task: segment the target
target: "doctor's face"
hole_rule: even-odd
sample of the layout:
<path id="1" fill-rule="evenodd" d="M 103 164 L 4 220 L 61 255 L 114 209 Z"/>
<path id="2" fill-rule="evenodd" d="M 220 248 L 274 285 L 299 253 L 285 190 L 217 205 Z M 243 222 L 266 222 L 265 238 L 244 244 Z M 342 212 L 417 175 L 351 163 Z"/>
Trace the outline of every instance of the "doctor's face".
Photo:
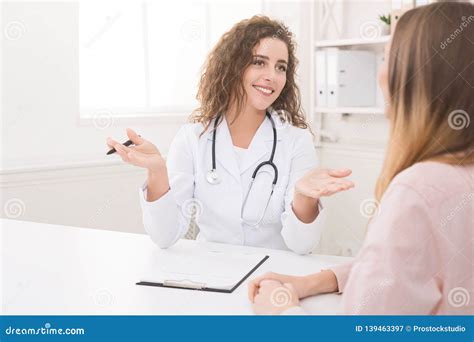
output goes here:
<path id="1" fill-rule="evenodd" d="M 259 110 L 264 110 L 270 106 L 278 98 L 286 83 L 286 75 L 288 59 L 288 50 L 286 44 L 279 39 L 269 37 L 260 40 L 253 50 L 253 59 L 249 67 L 248 66 L 243 75 L 243 83 L 247 98 L 247 105 Z"/>

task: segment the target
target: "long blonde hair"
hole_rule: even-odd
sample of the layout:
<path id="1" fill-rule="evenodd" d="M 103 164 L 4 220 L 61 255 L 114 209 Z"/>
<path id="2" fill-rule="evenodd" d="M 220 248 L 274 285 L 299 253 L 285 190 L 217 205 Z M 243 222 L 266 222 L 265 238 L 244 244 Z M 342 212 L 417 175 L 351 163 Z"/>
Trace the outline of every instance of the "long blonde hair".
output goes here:
<path id="1" fill-rule="evenodd" d="M 403 170 L 418 162 L 433 160 L 451 164 L 467 165 L 474 163 L 473 147 L 474 133 L 472 120 L 474 113 L 474 64 L 472 60 L 474 53 L 474 5 L 469 3 L 435 3 L 410 10 L 402 15 L 397 25 L 392 41 L 389 60 L 388 73 L 390 98 L 388 112 L 390 123 L 390 138 L 382 170 L 376 185 L 375 197 L 379 201 L 394 177 Z"/>

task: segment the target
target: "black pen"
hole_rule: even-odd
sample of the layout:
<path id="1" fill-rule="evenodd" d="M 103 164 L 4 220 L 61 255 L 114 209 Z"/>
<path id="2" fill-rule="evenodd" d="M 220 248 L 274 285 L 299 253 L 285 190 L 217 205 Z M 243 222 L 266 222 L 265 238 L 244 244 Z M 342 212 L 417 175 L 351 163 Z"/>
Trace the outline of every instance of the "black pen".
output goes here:
<path id="1" fill-rule="evenodd" d="M 133 144 L 134 143 L 130 140 L 128 140 L 121 145 L 123 145 L 128 147 L 129 146 Z M 106 153 L 106 155 L 108 155 L 112 154 L 116 152 L 116 150 L 117 149 L 113 148 L 111 150 Z"/>

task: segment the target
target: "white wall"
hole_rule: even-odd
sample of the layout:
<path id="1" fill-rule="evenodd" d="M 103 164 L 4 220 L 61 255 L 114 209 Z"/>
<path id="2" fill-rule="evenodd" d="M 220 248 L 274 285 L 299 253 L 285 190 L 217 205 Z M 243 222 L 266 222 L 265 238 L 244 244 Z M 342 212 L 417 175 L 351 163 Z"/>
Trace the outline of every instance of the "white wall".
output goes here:
<path id="1" fill-rule="evenodd" d="M 8 40 L 3 36 L 2 46 L 3 62 L 3 86 L 2 117 L 5 124 L 2 139 L 7 147 L 2 152 L 2 169 L 9 169 L 31 165 L 90 160 L 106 161 L 104 154 L 106 137 L 110 135 L 123 138 L 123 129 L 129 124 L 159 145 L 167 146 L 179 124 L 163 123 L 151 119 L 147 122 L 135 121 L 124 122 L 116 121 L 109 127 L 103 130 L 96 128 L 93 122 L 81 124 L 79 120 L 78 37 L 78 11 L 77 4 L 70 2 L 31 3 L 25 2 L 3 4 L 3 20 L 5 24 L 17 21 L 22 23 L 26 31 L 19 40 Z"/>
<path id="2" fill-rule="evenodd" d="M 3 3 L 2 26 L 17 22 L 21 23 L 24 33 L 20 39 L 10 40 L 2 34 L 2 123 L 2 166 L 1 181 L 3 217 L 15 217 L 16 213 L 4 206 L 8 201 L 16 198 L 25 210 L 17 219 L 126 231 L 143 232 L 137 198 L 137 188 L 146 175 L 143 171 L 125 166 L 117 156 L 106 157 L 105 138 L 112 135 L 120 140 L 125 139 L 124 128 L 130 126 L 158 145 L 165 153 L 174 134 L 185 119 L 163 120 L 154 119 L 117 121 L 105 129 L 96 128 L 93 121 L 79 122 L 78 35 L 78 8 L 76 3 L 70 2 L 31 3 L 25 2 Z"/>

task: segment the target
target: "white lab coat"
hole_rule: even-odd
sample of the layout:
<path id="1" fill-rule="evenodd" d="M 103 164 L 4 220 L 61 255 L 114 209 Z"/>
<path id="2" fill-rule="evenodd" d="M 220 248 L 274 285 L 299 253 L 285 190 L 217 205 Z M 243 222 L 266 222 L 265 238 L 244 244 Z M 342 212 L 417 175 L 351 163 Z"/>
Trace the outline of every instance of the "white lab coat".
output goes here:
<path id="1" fill-rule="evenodd" d="M 170 190 L 158 200 L 150 202 L 146 201 L 146 182 L 139 190 L 145 230 L 160 248 L 167 248 L 185 235 L 188 229 L 191 213 L 190 204 L 196 204 L 196 222 L 200 230 L 197 240 L 280 249 L 289 249 L 300 254 L 310 253 L 319 242 L 325 221 L 325 211 L 320 205 L 320 213 L 314 222 L 305 224 L 296 217 L 291 207 L 295 182 L 306 172 L 317 165 L 316 154 L 311 135 L 308 130 L 282 124 L 277 114 L 273 112 L 272 116 L 276 124 L 278 137 L 274 162 L 278 168 L 278 181 L 262 223 L 256 228 L 249 226 L 246 222 L 257 223 L 270 193 L 273 173 L 264 172 L 272 169 L 266 166 L 257 177 L 245 208 L 245 222 L 241 218 L 241 208 L 254 170 L 260 163 L 269 159 L 273 141 L 272 123 L 266 118 L 257 131 L 248 149 L 244 153 L 240 165 L 231 138 L 227 123 L 224 119 L 217 129 L 216 138 L 216 168 L 221 182 L 216 185 L 209 184 L 206 179 L 206 174 L 212 167 L 212 126 L 200 137 L 203 130 L 203 124 L 187 124 L 181 128 L 171 144 L 167 158 L 167 166 L 170 183 Z"/>

